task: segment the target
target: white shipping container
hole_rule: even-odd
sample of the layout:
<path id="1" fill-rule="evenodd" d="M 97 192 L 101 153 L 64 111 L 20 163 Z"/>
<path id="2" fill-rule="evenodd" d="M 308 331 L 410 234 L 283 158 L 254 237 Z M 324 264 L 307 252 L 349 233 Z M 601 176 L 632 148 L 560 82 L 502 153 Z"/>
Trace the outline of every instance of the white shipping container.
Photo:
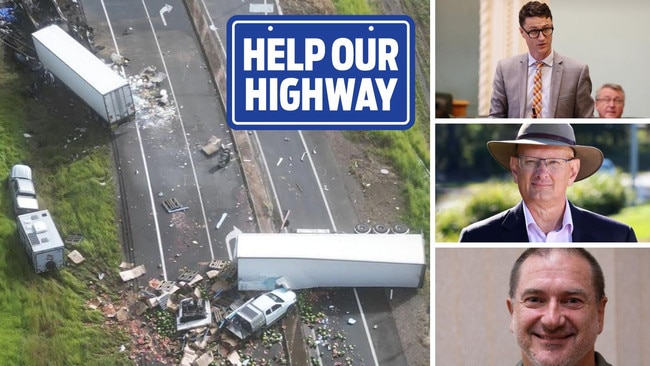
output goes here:
<path id="1" fill-rule="evenodd" d="M 310 234 L 286 233 L 243 233 L 238 235 L 235 251 L 237 266 L 239 290 L 271 290 L 279 285 L 292 289 L 324 287 L 394 287 L 417 288 L 422 286 L 426 264 L 423 236 L 416 234 L 337 234 L 318 233 Z"/>
<path id="2" fill-rule="evenodd" d="M 34 32 L 32 36 L 38 58 L 45 68 L 83 100 L 109 124 L 113 124 L 130 119 L 135 115 L 135 107 L 130 87 L 126 79 L 122 77 L 57 25 L 51 25 Z"/>

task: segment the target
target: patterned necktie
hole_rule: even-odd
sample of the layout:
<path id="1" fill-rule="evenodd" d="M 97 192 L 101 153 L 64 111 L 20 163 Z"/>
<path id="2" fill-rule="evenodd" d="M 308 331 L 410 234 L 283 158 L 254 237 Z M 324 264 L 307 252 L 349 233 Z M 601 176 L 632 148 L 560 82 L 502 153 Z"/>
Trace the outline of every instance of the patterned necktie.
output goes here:
<path id="1" fill-rule="evenodd" d="M 536 63 L 536 72 L 534 76 L 533 94 L 532 101 L 533 114 L 533 118 L 540 118 L 542 114 L 542 68 L 544 64 L 541 60 Z"/>

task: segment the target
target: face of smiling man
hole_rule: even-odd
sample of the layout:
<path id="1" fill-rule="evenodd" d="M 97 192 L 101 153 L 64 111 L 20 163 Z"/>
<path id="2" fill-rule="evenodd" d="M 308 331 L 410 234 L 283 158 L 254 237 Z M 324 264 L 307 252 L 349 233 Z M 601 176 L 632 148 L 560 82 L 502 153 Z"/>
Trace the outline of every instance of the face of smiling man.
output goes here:
<path id="1" fill-rule="evenodd" d="M 595 365 L 595 356 L 594 345 L 597 337 L 603 330 L 604 313 L 607 297 L 597 300 L 592 278 L 591 268 L 587 260 L 577 255 L 554 249 L 548 256 L 532 255 L 521 264 L 519 279 L 513 298 L 507 298 L 507 307 L 511 317 L 510 330 L 514 333 L 516 340 L 522 351 L 522 358 L 524 366 L 580 366 Z"/>

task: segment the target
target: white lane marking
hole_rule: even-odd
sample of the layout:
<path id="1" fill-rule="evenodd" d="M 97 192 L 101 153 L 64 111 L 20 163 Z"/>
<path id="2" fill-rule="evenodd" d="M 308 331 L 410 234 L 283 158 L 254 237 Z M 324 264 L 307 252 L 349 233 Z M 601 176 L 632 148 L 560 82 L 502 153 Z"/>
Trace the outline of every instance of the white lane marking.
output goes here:
<path id="1" fill-rule="evenodd" d="M 210 22 L 210 26 L 209 27 L 215 34 L 225 60 L 226 55 L 226 51 L 220 36 L 217 30 L 219 30 L 218 29 L 215 24 L 210 13 L 204 0 L 201 0 L 201 2 Z"/>
<path id="2" fill-rule="evenodd" d="M 192 171 L 195 187 L 197 188 L 198 198 L 205 229 L 210 251 L 211 259 L 214 259 L 214 254 L 210 232 L 210 228 L 207 222 L 208 222 L 205 210 L 205 206 L 203 201 L 201 189 L 196 171 L 196 169 L 187 137 L 188 135 L 186 131 L 180 111 L 179 104 L 175 95 L 171 76 L 167 68 L 164 56 L 160 46 L 156 32 L 144 0 L 142 0 L 142 4 L 148 19 L 161 60 L 162 63 L 169 82 L 170 91 L 175 105 L 177 106 L 176 111 L 180 124 Z"/>
<path id="3" fill-rule="evenodd" d="M 361 303 L 357 293 L 356 288 L 353 288 L 359 310 L 363 320 L 369 345 L 375 366 L 379 365 L 370 332 L 365 321 L 365 317 Z M 254 131 L 253 133 L 256 139 L 257 145 L 260 150 L 260 154 L 262 158 L 264 167 L 265 167 L 267 176 L 269 179 L 278 210 L 282 216 L 282 211 L 274 185 L 268 167 L 257 133 Z M 321 189 L 321 195 L 323 199 L 334 230 L 336 233 L 336 226 L 333 219 L 326 199 L 320 185 L 320 180 L 319 182 L 319 189 Z M 212 17 L 208 11 L 206 6 L 204 0 L 200 0 L 202 1 L 211 23 L 211 28 L 216 32 L 216 28 L 212 19 Z M 278 0 L 274 0 L 279 15 L 284 15 L 279 4 Z M 309 158 L 312 169 L 317 180 L 318 180 L 311 156 L 307 154 Z M 309 151 L 306 147 L 302 131 L 298 131 L 301 137 L 305 151 Z M 224 57 L 226 56 L 226 52 L 217 33 L 218 39 L 220 43 Z"/>
<path id="4" fill-rule="evenodd" d="M 241 235 L 242 231 L 235 226 L 233 226 L 233 230 L 228 233 L 225 238 L 226 243 L 229 256 L 229 258 L 232 262 L 233 258 L 233 251 L 232 251 L 230 242 L 237 239 L 240 233 Z M 235 247 L 235 252 L 237 248 Z M 236 242 L 235 241 L 235 246 L 236 246 Z"/>
<path id="5" fill-rule="evenodd" d="M 166 4 L 159 10 L 159 14 L 162 20 L 164 26 L 167 26 L 167 24 L 166 20 L 164 16 L 164 13 L 169 12 L 174 8 L 171 5 L 167 4 Z"/>
<path id="6" fill-rule="evenodd" d="M 303 134 L 301 130 L 297 130 L 299 135 L 305 152 L 307 152 L 306 158 L 309 162 L 312 171 L 317 183 L 319 191 L 329 218 L 334 233 L 338 231 L 335 223 L 330 209 L 320 180 L 313 161 L 312 158 L 312 154 L 310 153 Z"/>
<path id="7" fill-rule="evenodd" d="M 361 303 L 358 293 L 356 288 L 352 288 L 356 299 L 363 325 L 369 341 L 370 343 L 370 347 L 372 355 L 374 362 L 375 365 L 379 365 L 377 357 L 372 340 L 369 329 Z"/>
<path id="8" fill-rule="evenodd" d="M 273 13 L 274 9 L 274 5 L 273 4 L 269 4 L 265 3 L 261 3 L 253 4 L 254 3 L 249 4 L 249 12 L 252 13 L 265 13 L 265 15 L 268 15 L 268 13 Z"/>
<path id="9" fill-rule="evenodd" d="M 160 258 L 161 267 L 163 274 L 163 278 L 165 281 L 168 279 L 166 269 L 162 244 L 162 240 L 155 206 L 154 197 L 152 191 L 148 167 L 139 127 L 136 118 L 134 123 L 135 125 L 141 157 L 143 162 L 145 174 L 151 207 L 151 211 L 154 222 L 156 235 Z M 101 2 L 113 41 L 116 52 L 119 53 L 119 50 L 108 13 L 103 0 Z"/>

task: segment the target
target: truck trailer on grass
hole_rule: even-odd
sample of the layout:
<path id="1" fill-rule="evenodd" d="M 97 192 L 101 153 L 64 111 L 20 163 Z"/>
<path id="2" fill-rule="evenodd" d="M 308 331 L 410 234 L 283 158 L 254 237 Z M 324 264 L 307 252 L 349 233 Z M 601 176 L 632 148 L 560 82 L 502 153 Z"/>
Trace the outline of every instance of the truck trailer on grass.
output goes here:
<path id="1" fill-rule="evenodd" d="M 424 242 L 422 235 L 418 234 L 347 234 L 311 233 L 307 234 L 289 233 L 240 233 L 237 238 L 234 258 L 237 262 L 239 290 L 270 290 L 280 286 L 292 289 L 298 289 L 324 287 L 393 287 L 418 288 L 422 286 L 426 265 Z"/>
<path id="2" fill-rule="evenodd" d="M 113 125 L 130 120 L 135 114 L 135 107 L 131 90 L 127 80 L 121 76 L 57 25 L 50 25 L 33 33 L 32 37 L 38 58 L 42 65 L 83 100 L 109 125 Z"/>

